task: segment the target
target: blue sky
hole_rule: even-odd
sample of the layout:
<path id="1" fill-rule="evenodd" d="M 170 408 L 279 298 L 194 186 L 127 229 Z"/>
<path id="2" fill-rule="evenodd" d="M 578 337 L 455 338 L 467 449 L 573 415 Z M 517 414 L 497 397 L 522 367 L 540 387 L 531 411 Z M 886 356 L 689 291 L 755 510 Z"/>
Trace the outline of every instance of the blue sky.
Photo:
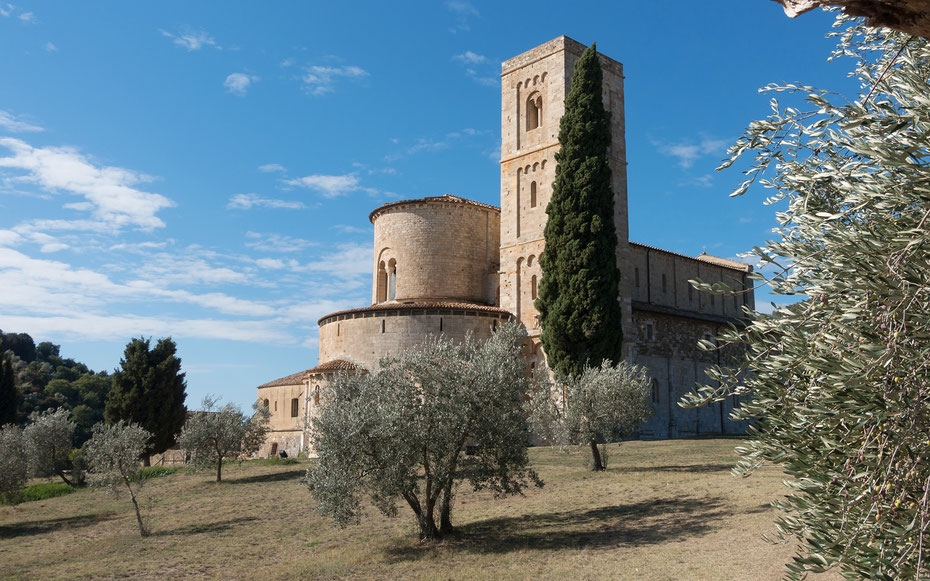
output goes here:
<path id="1" fill-rule="evenodd" d="M 741 181 L 739 171 L 712 171 L 749 121 L 768 114 L 768 98 L 756 89 L 776 80 L 850 90 L 845 64 L 825 62 L 833 42 L 824 38 L 833 17 L 817 11 L 789 21 L 776 3 L 765 0 L 486 3 L 474 1 L 366 3 L 0 2 L 0 329 L 62 344 L 62 352 L 98 370 L 117 368 L 125 343 L 139 335 L 175 338 L 188 380 L 189 405 L 210 392 L 247 407 L 258 384 L 317 364 L 317 318 L 331 311 L 370 304 L 371 209 L 391 200 L 449 193 L 499 205 L 500 62 L 564 33 L 625 63 L 631 240 L 683 253 L 733 257 L 766 240 L 775 220 L 760 191 L 736 200 L 726 195 Z"/>

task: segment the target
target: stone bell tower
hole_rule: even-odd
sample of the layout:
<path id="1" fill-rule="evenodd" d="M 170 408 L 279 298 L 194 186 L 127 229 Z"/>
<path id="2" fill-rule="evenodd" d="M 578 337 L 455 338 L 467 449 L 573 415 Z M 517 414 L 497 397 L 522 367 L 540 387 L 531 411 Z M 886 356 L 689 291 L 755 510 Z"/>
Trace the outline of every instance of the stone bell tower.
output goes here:
<path id="1" fill-rule="evenodd" d="M 544 232 L 547 217 L 546 212 L 556 168 L 555 154 L 559 150 L 558 131 L 575 64 L 586 47 L 564 35 L 502 63 L 501 170 L 500 307 L 514 313 L 530 334 L 532 354 L 538 354 L 539 320 L 534 304 L 541 274 L 538 261 L 545 245 Z M 599 55 L 603 73 L 603 103 L 611 115 L 611 146 L 608 154 L 614 195 L 614 221 L 618 242 L 616 254 L 621 277 L 619 296 L 623 312 L 623 328 L 625 345 L 633 338 L 630 282 L 623 79 L 622 64 L 603 55 Z"/>

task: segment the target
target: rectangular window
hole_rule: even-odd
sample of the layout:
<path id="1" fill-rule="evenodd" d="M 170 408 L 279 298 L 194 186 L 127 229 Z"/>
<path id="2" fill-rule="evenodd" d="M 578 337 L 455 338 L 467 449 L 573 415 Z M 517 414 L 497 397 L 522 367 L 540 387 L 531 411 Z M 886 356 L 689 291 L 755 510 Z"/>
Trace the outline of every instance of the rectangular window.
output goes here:
<path id="1" fill-rule="evenodd" d="M 299 407 L 299 399 L 294 397 L 291 401 L 291 417 L 298 417 Z"/>
<path id="2" fill-rule="evenodd" d="M 645 328 L 646 332 L 646 339 L 650 341 L 654 340 L 655 337 L 654 326 L 652 323 L 647 323 Z"/>

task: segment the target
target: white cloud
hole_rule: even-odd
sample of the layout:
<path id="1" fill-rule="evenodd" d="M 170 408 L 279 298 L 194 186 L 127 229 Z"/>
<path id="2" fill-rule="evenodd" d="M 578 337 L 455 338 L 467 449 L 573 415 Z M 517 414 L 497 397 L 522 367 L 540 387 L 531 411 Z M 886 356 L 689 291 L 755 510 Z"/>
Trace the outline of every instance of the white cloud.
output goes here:
<path id="1" fill-rule="evenodd" d="M 364 228 L 355 226 L 339 224 L 337 225 L 333 225 L 331 228 L 343 233 L 348 234 L 371 234 L 371 228 Z"/>
<path id="2" fill-rule="evenodd" d="M 265 173 L 282 172 L 286 172 L 286 169 L 283 165 L 275 163 L 271 163 L 269 164 L 265 164 L 258 167 L 258 171 Z"/>
<path id="3" fill-rule="evenodd" d="M 484 63 L 488 60 L 485 56 L 475 53 L 471 51 L 466 51 L 465 53 L 453 56 L 453 59 L 462 62 L 466 64 L 473 65 Z"/>
<path id="4" fill-rule="evenodd" d="M 314 65 L 306 68 L 304 74 L 301 79 L 304 85 L 305 90 L 314 95 L 322 95 L 333 91 L 337 78 L 360 79 L 369 76 L 368 72 L 361 68 L 356 66 L 343 66 L 339 67 L 323 66 Z"/>
<path id="5" fill-rule="evenodd" d="M 459 30 L 464 31 L 470 30 L 469 19 L 473 16 L 480 16 L 479 11 L 469 2 L 461 0 L 450 0 L 445 3 L 446 8 L 456 17 L 456 27 L 449 30 L 454 33 Z"/>
<path id="6" fill-rule="evenodd" d="M 190 29 L 176 34 L 160 29 L 161 34 L 166 37 L 171 39 L 174 44 L 190 51 L 199 50 L 204 47 L 211 46 L 217 49 L 223 48 L 217 44 L 215 40 L 205 30 L 196 30 Z"/>
<path id="7" fill-rule="evenodd" d="M 689 168 L 700 158 L 706 155 L 718 153 L 722 153 L 730 140 L 704 138 L 699 141 L 685 140 L 673 143 L 651 139 L 652 143 L 661 154 L 677 158 L 680 167 L 685 168 Z"/>
<path id="8" fill-rule="evenodd" d="M 45 130 L 43 128 L 24 121 L 6 111 L 0 110 L 0 128 L 5 129 L 11 132 L 40 132 Z"/>
<path id="9" fill-rule="evenodd" d="M 232 73 L 225 78 L 224 86 L 228 92 L 234 95 L 244 97 L 253 82 L 257 82 L 260 78 L 254 75 L 250 75 L 243 73 Z"/>
<path id="10" fill-rule="evenodd" d="M 245 236 L 250 240 L 245 243 L 245 247 L 267 252 L 298 252 L 317 244 L 304 239 L 279 234 L 271 233 L 266 234 L 249 231 Z"/>
<path id="11" fill-rule="evenodd" d="M 279 321 L 238 321 L 207 319 L 188 319 L 126 315 L 95 315 L 78 313 L 70 316 L 41 317 L 29 316 L 2 316 L 0 321 L 6 328 L 27 329 L 35 336 L 57 336 L 87 340 L 124 340 L 141 335 L 182 338 L 214 339 L 266 343 L 293 343 L 297 340 L 282 328 L 287 325 Z"/>
<path id="12" fill-rule="evenodd" d="M 0 3 L 0 16 L 5 17 L 9 17 L 12 13 L 15 7 L 9 3 Z"/>
<path id="13" fill-rule="evenodd" d="M 364 244 L 345 244 L 339 246 L 336 252 L 322 256 L 316 260 L 307 263 L 301 267 L 293 269 L 297 271 L 322 272 L 331 276 L 342 277 L 371 274 L 372 264 L 372 249 L 370 245 Z"/>
<path id="14" fill-rule="evenodd" d="M 700 176 L 690 177 L 679 182 L 679 186 L 708 188 L 713 186 L 713 174 L 705 174 Z"/>
<path id="15" fill-rule="evenodd" d="M 51 42 L 47 42 L 44 46 L 44 48 L 47 52 L 52 53 L 57 52 L 58 50 L 57 46 L 53 43 Z"/>
<path id="16" fill-rule="evenodd" d="M 33 12 L 25 12 L 18 15 L 18 18 L 22 21 L 31 23 L 36 21 L 36 18 Z"/>
<path id="17" fill-rule="evenodd" d="M 303 209 L 307 207 L 300 201 L 289 201 L 277 199 L 271 199 L 263 198 L 253 193 L 247 194 L 236 194 L 231 197 L 226 207 L 228 209 L 250 209 L 254 207 L 263 207 L 279 209 Z"/>
<path id="18" fill-rule="evenodd" d="M 127 226 L 148 230 L 164 226 L 164 222 L 156 215 L 161 209 L 174 206 L 173 202 L 162 195 L 143 191 L 132 187 L 141 182 L 152 181 L 147 175 L 123 168 L 111 166 L 98 166 L 72 147 L 54 147 L 34 148 L 23 141 L 12 138 L 0 138 L 0 147 L 4 147 L 14 154 L 9 157 L 0 157 L 0 168 L 23 170 L 26 174 L 12 179 L 35 184 L 45 190 L 60 191 L 84 197 L 90 205 L 79 207 L 83 210 L 91 210 L 98 221 L 97 228 L 114 231 Z M 87 229 L 88 225 L 58 220 L 69 229 Z M 40 223 L 53 223 L 57 221 L 34 221 L 33 227 Z"/>
<path id="19" fill-rule="evenodd" d="M 0 247 L 13 246 L 21 243 L 25 240 L 20 234 L 14 231 L 10 230 L 0 229 Z"/>
<path id="20" fill-rule="evenodd" d="M 340 175 L 325 175 L 316 174 L 293 179 L 283 180 L 286 184 L 305 188 L 320 192 L 325 198 L 333 198 L 341 196 L 360 189 L 359 181 L 358 177 L 352 174 Z"/>

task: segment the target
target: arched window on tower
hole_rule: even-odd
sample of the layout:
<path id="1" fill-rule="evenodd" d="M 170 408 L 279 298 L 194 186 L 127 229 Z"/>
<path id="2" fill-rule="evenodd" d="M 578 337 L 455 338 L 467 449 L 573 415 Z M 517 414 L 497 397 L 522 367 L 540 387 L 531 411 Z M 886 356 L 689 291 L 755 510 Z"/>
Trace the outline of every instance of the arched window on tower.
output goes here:
<path id="1" fill-rule="evenodd" d="M 266 408 L 270 407 L 269 406 L 269 401 L 268 399 L 264 399 L 263 402 L 263 406 Z"/>
<path id="2" fill-rule="evenodd" d="M 377 281 L 377 302 L 383 302 L 387 300 L 387 274 L 385 262 L 381 261 L 379 265 Z"/>
<path id="3" fill-rule="evenodd" d="M 537 204 L 537 183 L 534 181 L 532 181 L 530 187 L 530 207 L 535 208 Z"/>
<path id="4" fill-rule="evenodd" d="M 537 277 L 538 276 L 534 275 L 531 278 L 531 297 L 534 301 L 537 297 Z"/>
<path id="5" fill-rule="evenodd" d="M 388 300 L 395 300 L 396 296 L 396 264 L 395 259 L 390 259 L 388 266 Z"/>
<path id="6" fill-rule="evenodd" d="M 542 99 L 540 93 L 534 93 L 529 96 L 526 105 L 526 130 L 529 131 L 537 128 L 541 125 L 542 115 Z"/>

